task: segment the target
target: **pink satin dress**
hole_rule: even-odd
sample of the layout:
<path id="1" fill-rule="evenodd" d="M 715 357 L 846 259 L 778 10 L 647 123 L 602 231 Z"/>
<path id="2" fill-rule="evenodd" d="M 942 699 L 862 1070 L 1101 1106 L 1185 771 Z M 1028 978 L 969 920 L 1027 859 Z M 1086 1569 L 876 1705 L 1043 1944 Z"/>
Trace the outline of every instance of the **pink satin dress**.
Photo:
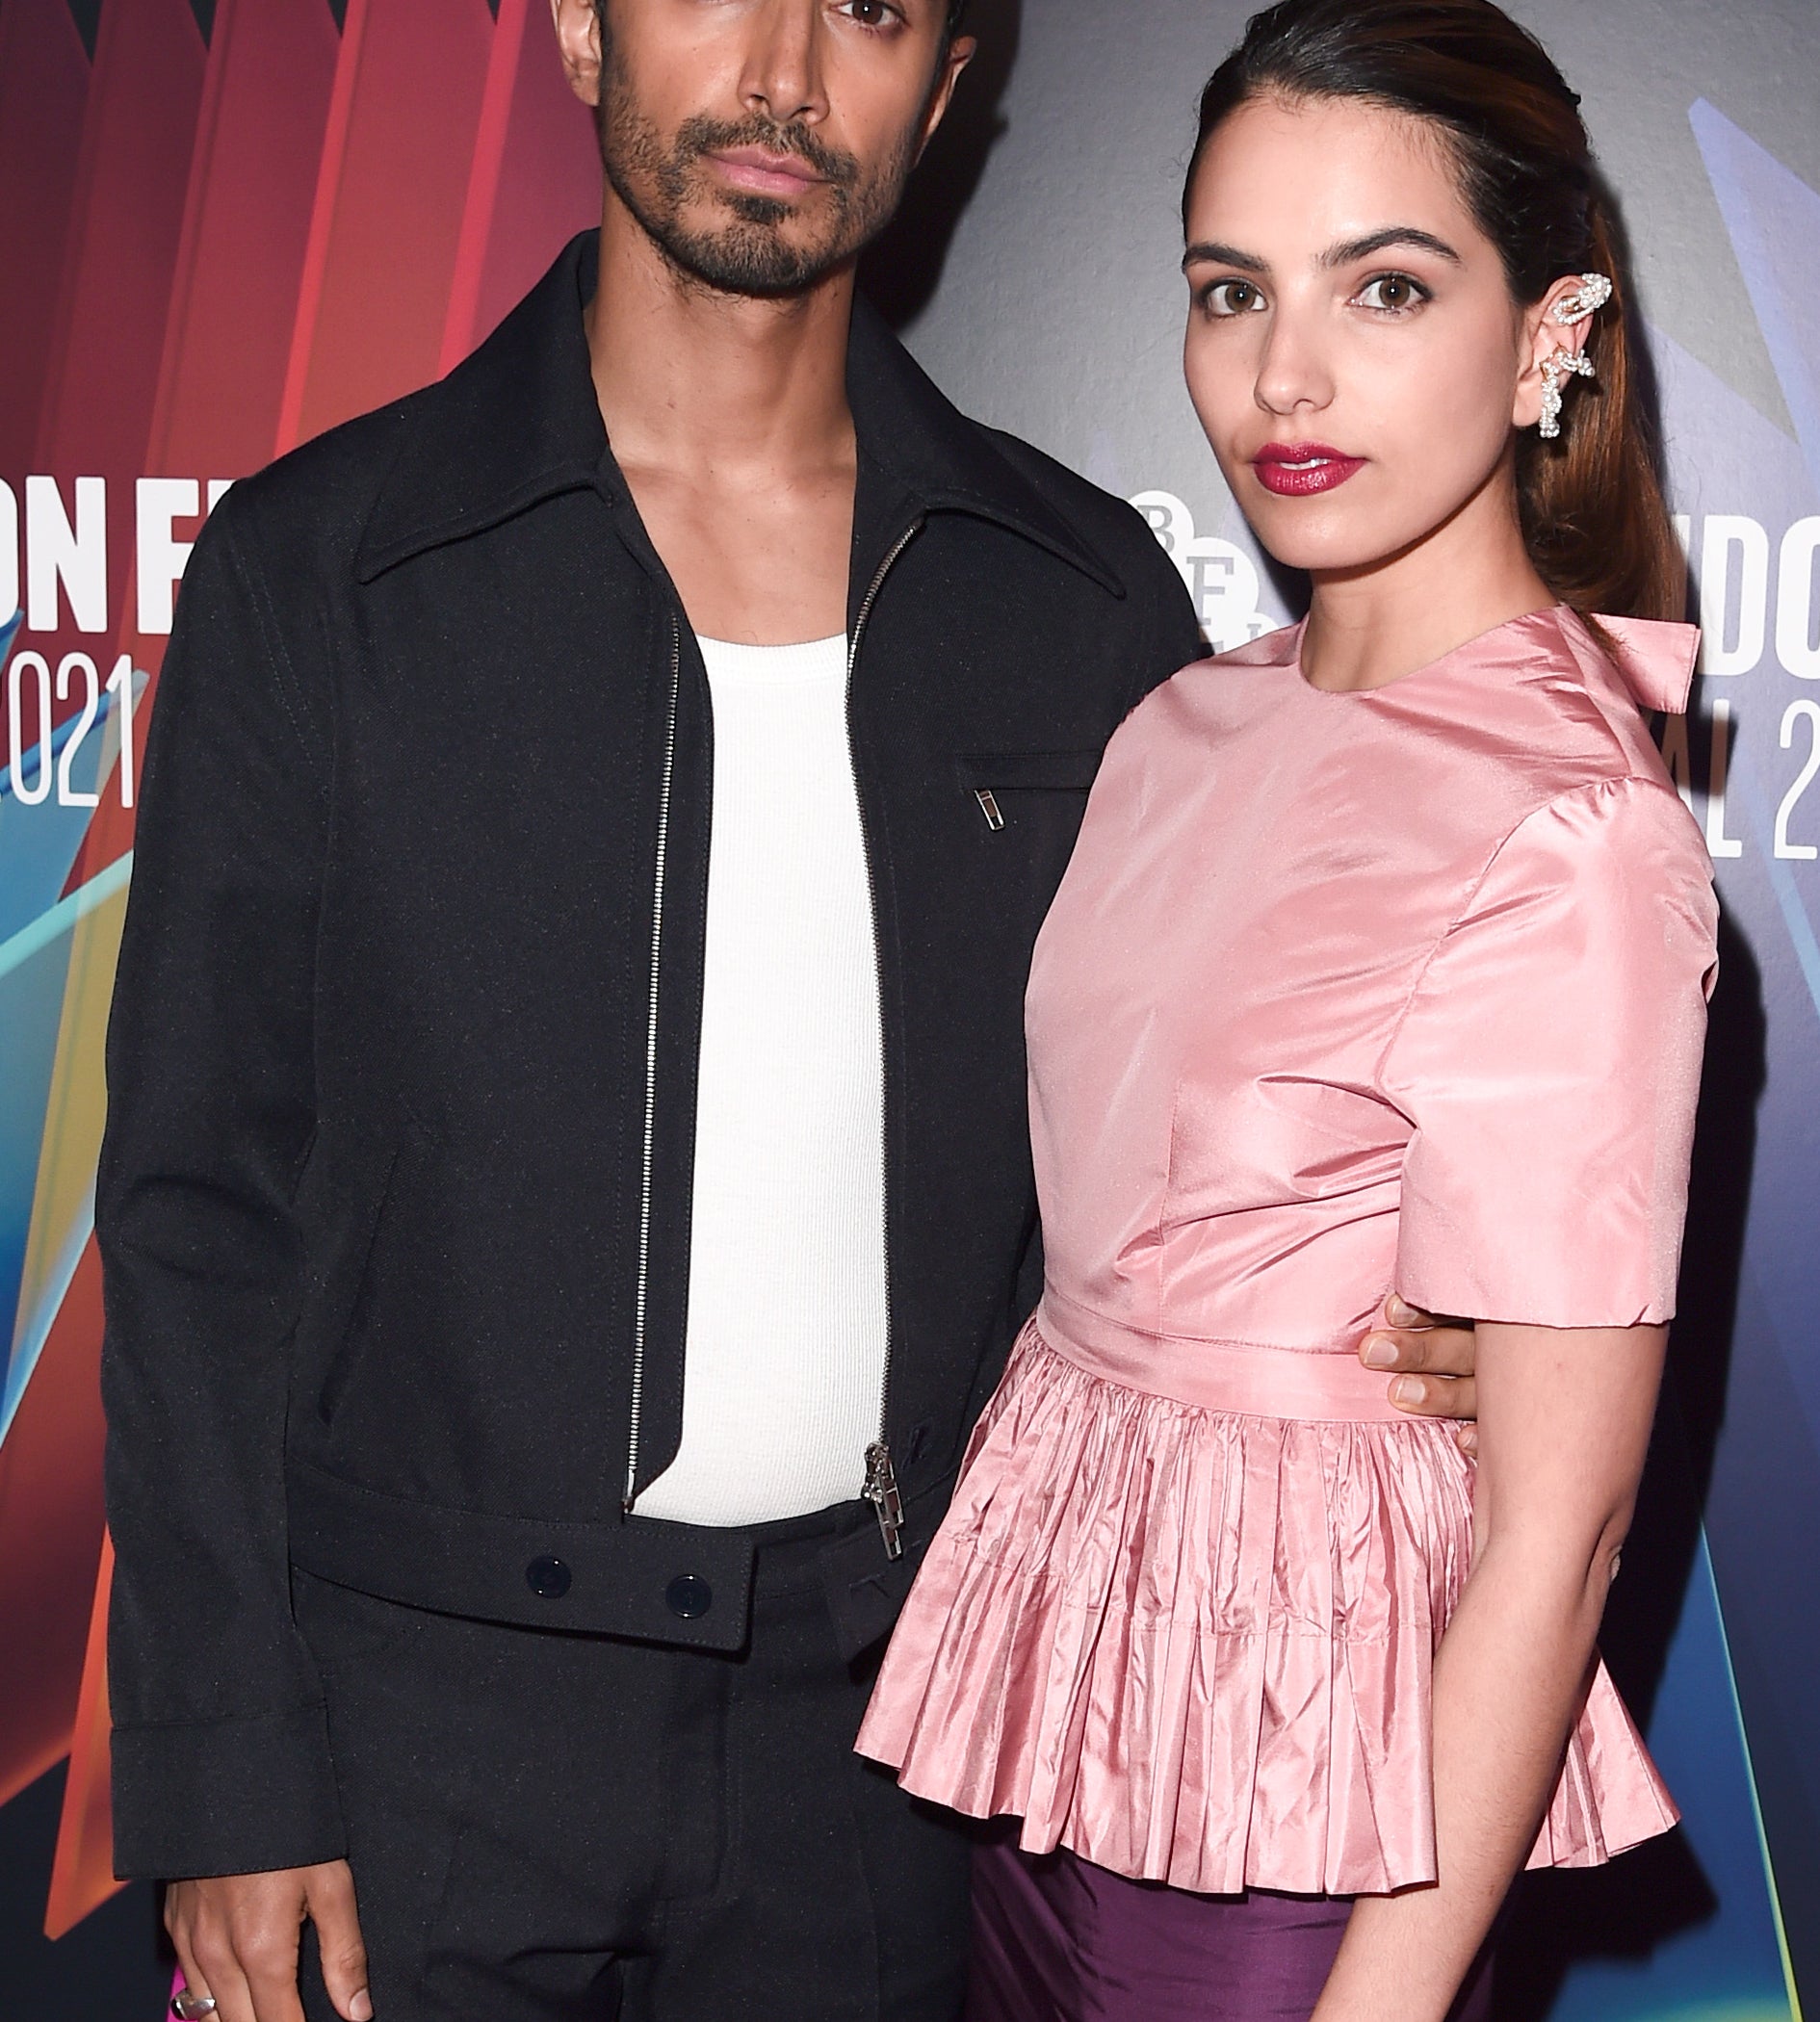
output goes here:
<path id="1" fill-rule="evenodd" d="M 1138 708 L 1108 747 L 1073 862 L 1037 946 L 1027 1002 L 1033 1139 L 1048 1287 L 972 1440 L 955 1495 L 891 1645 L 858 1743 L 917 1795 L 975 1816 L 1017 1814 L 1027 1852 L 1064 1848 L 1117 1874 L 1204 1892 L 1378 1893 L 1437 1878 L 1430 1756 L 1432 1659 L 1470 1566 L 1472 1471 L 1445 1427 L 1398 1414 L 1356 1350 L 1391 1290 L 1434 1311 L 1563 1328 L 1664 1322 L 1672 1313 L 1716 925 L 1709 860 L 1638 710 L 1684 708 L 1698 636 L 1691 628 L 1605 619 L 1618 661 L 1564 606 L 1506 623 L 1382 689 L 1332 694 L 1303 680 L 1296 627 L 1181 672 Z M 1530 1865 L 1590 1865 L 1672 1826 L 1677 1814 L 1602 1666 L 1592 1684 Z"/>

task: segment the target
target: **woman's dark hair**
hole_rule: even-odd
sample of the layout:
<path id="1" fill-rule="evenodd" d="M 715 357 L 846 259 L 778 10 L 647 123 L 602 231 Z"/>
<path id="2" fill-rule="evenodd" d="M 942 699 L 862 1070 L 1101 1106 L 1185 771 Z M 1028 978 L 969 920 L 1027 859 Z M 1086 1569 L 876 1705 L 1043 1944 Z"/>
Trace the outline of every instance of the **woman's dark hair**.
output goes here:
<path id="1" fill-rule="evenodd" d="M 1615 218 L 1598 177 L 1575 96 L 1540 42 L 1489 0 L 1284 0 L 1252 17 L 1241 42 L 1205 88 L 1189 185 L 1209 138 L 1234 111 L 1255 98 L 1357 99 L 1426 120 L 1443 131 L 1457 164 L 1463 194 L 1480 229 L 1498 248 L 1515 301 L 1533 305 L 1563 275 L 1598 271 L 1614 279 L 1614 298 L 1595 318 L 1587 348 L 1597 374 L 1569 392 L 1560 436 L 1551 443 L 1525 429 L 1518 444 L 1517 479 L 1521 530 L 1533 562 L 1553 594 L 1582 612 L 1680 618 L 1685 614 L 1685 567 L 1663 501 L 1628 320 L 1628 287 Z"/>

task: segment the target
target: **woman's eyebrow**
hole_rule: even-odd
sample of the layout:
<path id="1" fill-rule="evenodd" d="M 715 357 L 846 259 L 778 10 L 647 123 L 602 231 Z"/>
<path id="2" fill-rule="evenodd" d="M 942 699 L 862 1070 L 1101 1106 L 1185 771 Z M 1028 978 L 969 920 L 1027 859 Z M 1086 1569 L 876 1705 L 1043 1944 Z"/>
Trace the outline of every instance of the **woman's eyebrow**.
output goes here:
<path id="1" fill-rule="evenodd" d="M 1250 272 L 1262 273 L 1269 272 L 1269 264 L 1262 257 L 1219 242 L 1197 242 L 1188 246 L 1182 260 L 1183 269 L 1198 264 L 1214 264 L 1236 268 Z"/>
<path id="2" fill-rule="evenodd" d="M 1392 225 L 1332 246 L 1320 256 L 1319 266 L 1330 270 L 1347 266 L 1396 246 L 1412 246 L 1431 252 L 1456 265 L 1463 264 L 1457 250 L 1436 235 L 1414 226 Z"/>
<path id="3" fill-rule="evenodd" d="M 1325 270 L 1339 269 L 1398 246 L 1423 249 L 1459 266 L 1463 256 L 1443 239 L 1418 227 L 1393 224 L 1354 239 L 1339 243 L 1320 255 L 1318 265 Z M 1270 263 L 1261 256 L 1222 242 L 1207 241 L 1188 245 L 1183 259 L 1183 270 L 1199 264 L 1214 264 L 1262 275 L 1270 272 Z"/>

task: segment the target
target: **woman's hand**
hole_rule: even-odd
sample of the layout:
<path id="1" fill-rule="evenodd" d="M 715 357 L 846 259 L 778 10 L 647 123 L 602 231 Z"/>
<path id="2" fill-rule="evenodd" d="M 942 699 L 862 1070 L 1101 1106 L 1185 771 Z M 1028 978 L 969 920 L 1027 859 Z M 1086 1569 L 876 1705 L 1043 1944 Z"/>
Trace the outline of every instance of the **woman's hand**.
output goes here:
<path id="1" fill-rule="evenodd" d="M 1476 1334 L 1471 1320 L 1435 1315 L 1410 1306 L 1392 1292 L 1381 1309 L 1380 1322 L 1362 1341 L 1360 1355 L 1366 1366 L 1391 1373 L 1390 1395 L 1392 1403 L 1409 1413 L 1459 1421 L 1454 1435 L 1462 1450 L 1471 1455 L 1477 1448 Z"/>

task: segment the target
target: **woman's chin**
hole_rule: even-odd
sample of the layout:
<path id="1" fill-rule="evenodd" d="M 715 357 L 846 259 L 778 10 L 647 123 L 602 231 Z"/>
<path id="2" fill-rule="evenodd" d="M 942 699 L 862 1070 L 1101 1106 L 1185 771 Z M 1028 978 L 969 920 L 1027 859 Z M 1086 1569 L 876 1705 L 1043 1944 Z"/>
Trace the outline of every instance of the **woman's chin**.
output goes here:
<path id="1" fill-rule="evenodd" d="M 1367 572 L 1398 551 L 1386 547 L 1381 534 L 1371 538 L 1351 537 L 1326 530 L 1261 526 L 1254 523 L 1253 531 L 1273 560 L 1285 567 L 1319 577 Z"/>
<path id="2" fill-rule="evenodd" d="M 1397 551 L 1394 543 L 1387 544 L 1385 519 L 1368 499 L 1344 497 L 1357 483 L 1357 479 L 1327 496 L 1294 499 L 1276 496 L 1254 479 L 1244 486 L 1242 505 L 1256 537 L 1275 561 L 1286 567 L 1310 573 L 1326 573 L 1365 569 Z"/>

